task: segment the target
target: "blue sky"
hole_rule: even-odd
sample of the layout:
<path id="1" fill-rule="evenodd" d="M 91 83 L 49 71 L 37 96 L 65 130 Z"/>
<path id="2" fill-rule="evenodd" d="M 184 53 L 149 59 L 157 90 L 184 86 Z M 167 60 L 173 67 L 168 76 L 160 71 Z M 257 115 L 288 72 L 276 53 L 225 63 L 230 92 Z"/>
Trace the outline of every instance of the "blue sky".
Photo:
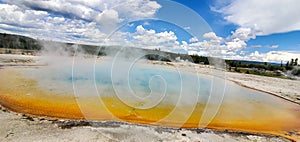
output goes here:
<path id="1" fill-rule="evenodd" d="M 196 12 L 205 19 L 208 24 L 212 27 L 213 31 L 219 35 L 220 36 L 225 37 L 227 36 L 233 31 L 237 28 L 237 25 L 227 23 L 227 22 L 223 20 L 223 16 L 211 10 L 210 7 L 214 5 L 214 1 L 212 0 L 208 1 L 204 0 L 173 0 L 184 5 L 190 8 Z"/>
<path id="2" fill-rule="evenodd" d="M 300 8 L 296 0 L 285 1 L 261 0 L 162 0 L 87 0 L 83 1 L 77 0 L 71 0 L 59 1 L 51 0 L 47 1 L 37 0 L 0 0 L 0 33 L 8 33 L 19 34 L 41 39 L 47 39 L 66 42 L 70 42 L 100 45 L 117 45 L 134 46 L 151 49 L 159 48 L 165 51 L 210 56 L 220 56 L 224 58 L 233 59 L 265 61 L 276 62 L 287 61 L 291 58 L 300 58 L 300 17 L 298 13 Z"/>
<path id="3" fill-rule="evenodd" d="M 298 29 L 291 30 L 277 33 L 272 33 L 264 35 L 257 36 L 255 39 L 252 39 L 247 42 L 247 48 L 243 50 L 250 53 L 252 52 L 257 51 L 264 53 L 266 53 L 272 51 L 285 51 L 300 52 L 300 31 L 298 26 Z M 209 24 L 212 28 L 215 33 L 220 36 L 223 37 L 230 35 L 230 33 L 236 29 L 241 26 L 234 23 L 229 22 L 225 20 L 224 21 L 224 16 L 222 16 L 222 14 L 212 11 L 211 8 L 212 7 L 216 4 L 216 1 L 212 0 L 211 1 L 197 0 L 173 0 L 180 3 L 192 9 L 201 15 Z M 293 5 L 293 3 L 287 3 L 285 8 L 289 6 L 289 5 Z M 285 26 L 289 26 L 289 21 L 286 21 L 287 25 Z M 276 47 L 278 48 L 271 48 L 272 46 Z M 298 19 L 298 23 L 299 25 L 299 21 Z M 281 6 L 284 7 L 284 5 Z M 291 13 L 286 13 L 289 14 Z M 264 19 L 267 20 L 269 19 Z M 261 48 L 256 48 L 259 47 Z"/>

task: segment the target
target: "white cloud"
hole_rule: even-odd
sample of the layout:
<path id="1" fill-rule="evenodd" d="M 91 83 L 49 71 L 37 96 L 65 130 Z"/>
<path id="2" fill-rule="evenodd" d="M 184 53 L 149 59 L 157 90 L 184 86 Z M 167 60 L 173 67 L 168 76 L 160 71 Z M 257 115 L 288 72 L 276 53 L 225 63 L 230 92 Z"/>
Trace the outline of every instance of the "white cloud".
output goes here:
<path id="1" fill-rule="evenodd" d="M 238 51 L 239 51 L 247 47 L 247 43 L 246 42 L 256 37 L 251 28 L 240 28 L 235 31 L 231 33 L 233 34 L 225 39 L 222 39 L 224 38 L 218 36 L 213 32 L 206 33 L 203 35 L 204 41 L 194 42 L 192 42 L 189 46 L 191 47 L 188 49 L 191 49 L 195 51 L 199 51 L 199 50 L 206 53 L 207 55 L 212 56 L 220 56 L 224 57 L 236 55 Z"/>
<path id="2" fill-rule="evenodd" d="M 245 51 L 240 51 L 240 55 L 246 55 L 247 52 Z"/>
<path id="3" fill-rule="evenodd" d="M 217 42 L 220 42 L 224 39 L 220 37 L 219 37 L 213 32 L 208 32 L 210 33 L 206 33 L 202 36 L 206 39 L 213 40 Z"/>
<path id="4" fill-rule="evenodd" d="M 103 43 L 107 35 L 96 26 L 99 25 L 95 22 L 86 22 L 82 20 L 78 19 L 70 19 L 63 17 L 56 17 L 50 16 L 49 12 L 43 11 L 39 11 L 28 9 L 22 9 L 16 5 L 0 4 L 0 24 L 1 32 L 16 34 L 20 34 L 41 39 L 53 40 L 57 41 L 68 42 L 74 42 L 81 43 L 96 44 Z"/>
<path id="5" fill-rule="evenodd" d="M 239 26 L 244 27 L 250 27 L 261 32 L 255 32 L 259 35 L 266 35 L 276 33 L 288 32 L 291 31 L 300 30 L 300 16 L 299 12 L 300 6 L 298 0 L 236 0 L 234 1 L 230 1 L 226 4 L 222 3 L 218 3 L 215 7 L 212 7 L 212 10 L 216 11 L 224 15 L 224 19 Z"/>
<path id="6" fill-rule="evenodd" d="M 154 16 L 158 9 L 162 8 L 161 7 L 157 2 L 149 0 L 119 0 L 120 2 L 114 2 L 113 5 L 116 5 L 116 3 L 120 4 L 116 7 L 113 9 L 116 9 L 122 17 L 126 17 L 127 19 L 131 19 L 131 20 L 135 19 L 144 18 L 149 18 L 153 16 Z M 114 0 L 112 1 L 117 1 L 115 0 Z"/>
<path id="7" fill-rule="evenodd" d="M 178 39 L 174 32 L 172 31 L 156 32 L 155 30 L 151 29 L 148 30 L 143 27 L 142 25 L 138 25 L 136 28 L 136 32 L 135 33 L 131 33 L 127 36 L 132 36 L 130 37 L 134 40 L 129 41 L 132 46 L 136 46 L 144 48 L 151 49 L 159 48 L 164 51 L 184 50 L 188 50 L 188 46 L 187 42 L 183 41 L 180 45 L 180 42 L 176 40 Z"/>
<path id="8" fill-rule="evenodd" d="M 271 45 L 273 46 L 268 46 L 268 48 L 273 48 L 274 49 L 279 47 L 279 45 Z"/>
<path id="9" fill-rule="evenodd" d="M 293 57 L 294 59 L 296 58 L 300 59 L 300 53 L 289 51 L 270 51 L 266 53 L 261 53 L 258 51 L 256 51 L 248 55 L 242 56 L 238 56 L 240 55 L 230 57 L 230 59 L 250 60 L 257 61 L 271 62 L 275 62 L 280 63 L 281 61 L 285 62 L 290 61 Z"/>
<path id="10" fill-rule="evenodd" d="M 46 11 L 51 12 L 52 12 L 63 15 L 63 16 L 76 17 L 82 19 L 90 20 L 91 19 L 97 15 L 97 12 L 91 8 L 85 5 L 78 3 L 75 1 L 71 0 L 67 1 L 49 0 L 46 1 L 42 0 L 25 0 L 21 1 L 15 0 L 4 0 L 6 3 L 15 5 L 25 9 L 25 8 L 29 9 Z"/>
<path id="11" fill-rule="evenodd" d="M 250 57 L 259 58 L 261 57 L 260 53 L 257 51 L 254 52 L 249 55 Z"/>
<path id="12" fill-rule="evenodd" d="M 193 55 L 204 56 L 208 56 L 209 54 L 207 52 L 203 51 L 188 51 L 188 55 Z"/>
<path id="13" fill-rule="evenodd" d="M 247 41 L 251 39 L 255 39 L 256 37 L 255 33 L 253 32 L 255 31 L 249 28 L 240 28 L 238 29 L 234 32 L 232 32 L 232 36 L 230 37 L 235 38 L 237 38 L 244 41 Z"/>
<path id="14" fill-rule="evenodd" d="M 151 18 L 161 6 L 157 2 L 149 0 L 90 0 L 86 1 L 78 0 L 62 0 L 64 1 L 56 0 L 25 0 L 21 1 L 17 0 L 4 0 L 5 4 L 0 4 L 0 28 L 2 32 L 26 35 L 33 37 L 37 37 L 41 39 L 55 40 L 67 42 L 80 42 L 92 44 L 100 44 L 107 43 L 106 37 L 123 22 L 127 19 Z M 119 34 L 116 39 L 109 40 L 114 43 L 117 41 L 126 42 L 125 38 L 124 40 L 125 33 L 116 32 Z"/>
<path id="15" fill-rule="evenodd" d="M 253 46 L 249 46 L 252 48 L 262 48 L 262 45 L 251 45 Z"/>
<path id="16" fill-rule="evenodd" d="M 108 9 L 110 10 L 106 10 L 99 14 L 96 18 L 96 23 L 100 25 L 102 30 L 108 31 L 108 32 L 113 30 L 116 29 L 118 23 L 122 22 L 122 19 L 120 19 L 118 12 L 112 9 Z"/>
<path id="17" fill-rule="evenodd" d="M 243 51 L 247 46 L 247 42 L 248 40 L 256 38 L 255 34 L 253 33 L 251 29 L 245 28 L 240 28 L 233 32 L 231 36 L 227 37 L 225 41 L 223 38 L 217 36 L 216 34 L 212 32 L 204 34 L 203 36 L 206 40 L 203 41 L 193 42 L 188 45 L 194 49 L 190 51 L 189 50 L 188 54 L 191 55 L 197 54 L 198 55 L 210 56 L 219 55 L 226 59 L 245 60 L 249 60 L 269 62 L 275 62 L 288 61 L 292 58 L 299 58 L 300 60 L 300 53 L 298 52 L 286 51 L 270 51 L 266 53 L 261 53 L 258 51 L 253 52 L 249 54 L 246 54 L 249 52 Z M 270 46 L 265 46 L 263 47 L 270 48 L 277 48 L 280 46 L 276 45 L 272 45 Z M 256 48 L 260 48 L 264 46 L 259 45 L 254 45 L 250 47 Z"/>
<path id="18" fill-rule="evenodd" d="M 276 49 L 274 48 L 279 48 L 279 45 L 263 45 L 265 46 L 259 45 L 252 45 L 249 47 L 254 48 L 263 48 L 261 47 Z"/>
<path id="19" fill-rule="evenodd" d="M 18 7 L 14 5 L 2 4 L 0 4 L 0 22 L 3 24 L 13 25 L 17 25 L 21 27 L 33 27 L 37 28 L 41 26 L 43 26 L 42 21 L 41 19 L 46 18 L 48 17 L 48 13 L 43 11 L 25 10 L 23 10 Z"/>
<path id="20" fill-rule="evenodd" d="M 246 42 L 240 39 L 236 38 L 234 39 L 232 39 L 232 40 L 225 43 L 227 48 L 227 50 L 232 51 L 236 51 L 241 50 L 241 49 L 246 47 L 247 46 Z"/>
<path id="21" fill-rule="evenodd" d="M 189 39 L 189 42 L 198 42 L 199 41 L 197 37 L 191 37 L 193 38 Z"/>

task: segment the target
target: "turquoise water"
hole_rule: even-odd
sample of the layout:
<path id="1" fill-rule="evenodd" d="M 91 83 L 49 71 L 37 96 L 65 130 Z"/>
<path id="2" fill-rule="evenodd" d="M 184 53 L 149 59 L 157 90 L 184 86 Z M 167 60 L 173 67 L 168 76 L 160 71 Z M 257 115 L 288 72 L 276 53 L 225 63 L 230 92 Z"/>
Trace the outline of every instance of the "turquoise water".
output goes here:
<path id="1" fill-rule="evenodd" d="M 35 69 L 30 69 L 24 74 L 28 77 L 38 80 L 39 85 L 44 88 L 49 90 L 71 94 L 73 94 L 78 97 L 83 96 L 109 96 L 118 97 L 122 100 L 127 101 L 143 102 L 147 101 L 151 104 L 158 103 L 164 103 L 180 105 L 194 105 L 197 103 L 214 103 L 233 104 L 241 101 L 248 105 L 249 108 L 255 108 L 255 106 L 251 106 L 251 104 L 262 104 L 271 105 L 275 107 L 281 107 L 277 103 L 281 104 L 284 100 L 265 93 L 245 88 L 228 81 L 214 77 L 197 75 L 196 73 L 189 73 L 172 66 L 164 67 L 166 66 L 141 63 L 134 63 L 125 61 L 114 63 L 110 61 L 94 62 L 83 62 L 85 61 L 72 64 L 56 64 L 53 66 Z"/>
<path id="2" fill-rule="evenodd" d="M 78 97 L 89 96 L 111 96 L 118 97 L 125 100 L 138 101 L 146 101 L 158 103 L 179 104 L 185 105 L 192 104 L 194 105 L 196 101 L 203 103 L 207 101 L 212 89 L 212 79 L 208 77 L 202 77 L 195 74 L 189 73 L 172 66 L 165 67 L 160 65 L 147 64 L 143 62 L 139 62 L 135 63 L 123 61 L 114 63 L 114 64 L 110 61 L 96 63 L 92 61 L 86 61 L 83 60 L 76 62 L 72 65 L 71 61 L 64 63 L 50 65 L 47 67 L 36 69 L 28 69 L 25 76 L 38 80 L 40 86 L 48 90 L 56 91 L 58 93 L 64 93 L 73 94 Z"/>

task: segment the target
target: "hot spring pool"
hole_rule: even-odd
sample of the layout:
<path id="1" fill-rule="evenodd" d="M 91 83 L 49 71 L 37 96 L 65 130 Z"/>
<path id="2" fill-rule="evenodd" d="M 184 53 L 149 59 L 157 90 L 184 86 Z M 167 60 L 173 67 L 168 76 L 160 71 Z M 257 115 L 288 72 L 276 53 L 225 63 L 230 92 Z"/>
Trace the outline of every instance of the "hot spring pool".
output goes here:
<path id="1" fill-rule="evenodd" d="M 121 64 L 108 62 L 104 61 L 94 62 L 96 63 L 84 62 L 78 63 L 72 66 L 63 63 L 58 67 L 49 65 L 48 67 L 30 68 L 3 69 L 1 72 L 8 75 L 4 77 L 6 81 L 5 85 L 1 85 L 0 90 L 1 95 L 0 100 L 1 104 L 11 109 L 19 112 L 45 116 L 76 119 L 103 120 L 118 120 L 138 123 L 159 125 L 163 126 L 196 128 L 203 127 L 265 133 L 280 135 L 287 137 L 286 132 L 293 132 L 299 133 L 300 125 L 300 107 L 299 105 L 265 93 L 242 87 L 232 82 L 216 77 L 184 71 L 179 68 L 172 66 L 166 66 L 141 63 L 134 63 L 123 61 Z M 295 135 L 292 139 L 300 137 Z"/>

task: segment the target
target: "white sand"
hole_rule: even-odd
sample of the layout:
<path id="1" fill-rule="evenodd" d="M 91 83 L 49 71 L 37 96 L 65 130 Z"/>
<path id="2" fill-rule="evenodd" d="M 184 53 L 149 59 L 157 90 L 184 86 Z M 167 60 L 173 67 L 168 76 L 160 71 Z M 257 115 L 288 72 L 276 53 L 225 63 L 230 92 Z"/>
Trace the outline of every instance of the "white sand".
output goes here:
<path id="1" fill-rule="evenodd" d="M 287 99 L 297 103 L 300 104 L 300 81 L 298 80 L 293 80 L 285 79 L 270 77 L 252 75 L 248 74 L 232 73 L 226 73 L 228 81 L 229 80 L 234 81 L 238 83 L 248 87 L 257 89 L 262 91 L 269 92 L 278 96 L 280 96 Z"/>
<path id="2" fill-rule="evenodd" d="M 0 59 L 35 59 L 39 58 L 39 56 L 25 55 L 10 54 L 0 54 Z"/>
<path id="3" fill-rule="evenodd" d="M 215 132 L 211 130 L 206 130 L 202 132 L 197 133 L 196 131 L 186 130 L 181 130 L 169 129 L 152 126 L 145 126 L 121 123 L 119 124 L 110 125 L 93 127 L 94 126 L 83 126 L 73 127 L 69 129 L 64 129 L 60 128 L 57 124 L 47 120 L 39 120 L 35 117 L 34 121 L 28 120 L 24 117 L 11 112 L 11 113 L 0 111 L 0 141 L 3 142 L 17 141 L 28 142 L 37 142 L 42 141 L 44 142 L 63 141 L 67 142 L 72 141 L 108 141 L 117 142 L 121 141 L 128 142 L 126 141 L 141 142 L 139 141 L 148 142 L 152 141 L 177 142 L 193 142 L 197 141 L 206 142 L 241 142 L 239 141 L 248 142 L 256 141 L 263 142 L 284 142 L 289 141 L 285 139 L 272 136 L 262 136 L 247 134 L 237 134 L 222 132 Z"/>

